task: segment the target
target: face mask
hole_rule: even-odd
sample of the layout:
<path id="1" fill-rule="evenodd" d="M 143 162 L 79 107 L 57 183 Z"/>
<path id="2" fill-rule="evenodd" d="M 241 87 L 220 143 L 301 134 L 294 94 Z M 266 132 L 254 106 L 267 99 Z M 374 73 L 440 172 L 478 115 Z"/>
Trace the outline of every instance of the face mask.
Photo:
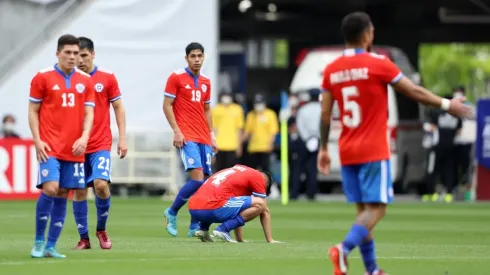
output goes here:
<path id="1" fill-rule="evenodd" d="M 232 98 L 229 96 L 223 96 L 221 100 L 223 104 L 228 105 L 228 104 L 232 103 Z"/>
<path id="2" fill-rule="evenodd" d="M 13 132 L 14 128 L 14 124 L 12 123 L 7 122 L 7 124 L 6 122 L 3 126 L 3 130 L 6 132 Z"/>
<path id="3" fill-rule="evenodd" d="M 460 98 L 464 97 L 464 94 L 461 92 L 454 92 L 453 95 L 454 98 Z"/>
<path id="4" fill-rule="evenodd" d="M 298 101 L 297 97 L 290 97 L 289 99 L 289 103 L 290 107 L 294 107 L 293 108 L 297 106 L 299 102 Z"/>
<path id="5" fill-rule="evenodd" d="M 310 100 L 310 95 L 307 93 L 301 93 L 299 96 L 300 101 L 306 102 Z"/>
<path id="6" fill-rule="evenodd" d="M 259 112 L 264 110 L 265 108 L 265 104 L 261 103 L 258 103 L 254 105 L 255 112 L 256 111 L 258 111 Z"/>

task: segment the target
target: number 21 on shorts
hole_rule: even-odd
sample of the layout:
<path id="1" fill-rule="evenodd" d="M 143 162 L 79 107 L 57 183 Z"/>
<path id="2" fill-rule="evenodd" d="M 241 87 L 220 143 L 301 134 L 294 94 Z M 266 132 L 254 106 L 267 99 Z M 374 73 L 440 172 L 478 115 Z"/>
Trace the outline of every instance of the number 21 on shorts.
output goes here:
<path id="1" fill-rule="evenodd" d="M 356 128 L 360 125 L 361 121 L 361 110 L 359 105 L 354 99 L 359 96 L 359 89 L 355 86 L 349 86 L 348 87 L 344 87 L 341 91 L 343 99 L 344 114 L 342 118 L 343 125 L 349 128 Z M 349 111 L 350 115 L 345 113 Z"/>

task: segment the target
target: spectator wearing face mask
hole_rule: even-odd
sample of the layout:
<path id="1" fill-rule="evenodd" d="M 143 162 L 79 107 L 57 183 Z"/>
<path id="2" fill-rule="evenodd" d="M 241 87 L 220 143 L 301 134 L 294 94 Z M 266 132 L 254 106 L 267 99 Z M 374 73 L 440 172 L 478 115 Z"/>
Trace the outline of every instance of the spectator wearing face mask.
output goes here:
<path id="1" fill-rule="evenodd" d="M 219 152 L 216 156 L 216 171 L 228 168 L 238 164 L 238 160 L 242 154 L 242 144 L 244 120 L 244 113 L 241 106 L 233 102 L 232 94 L 228 92 L 223 92 L 220 96 L 220 102 L 212 109 L 212 116 L 214 128 L 216 135 L 216 139 Z"/>
<path id="2" fill-rule="evenodd" d="M 1 133 L 0 137 L 5 138 L 20 138 L 18 134 L 14 131 L 16 120 L 15 122 L 15 117 L 12 115 L 6 115 L 3 117 L 2 124 Z"/>
<path id="3" fill-rule="evenodd" d="M 256 169 L 269 172 L 270 169 L 269 164 L 270 157 L 274 147 L 274 142 L 279 130 L 278 118 L 275 112 L 267 107 L 266 104 L 265 97 L 260 94 L 256 94 L 254 102 L 254 110 L 249 112 L 246 117 L 245 130 L 245 136 L 244 140 L 248 140 L 248 146 L 247 151 L 249 155 L 249 166 Z"/>

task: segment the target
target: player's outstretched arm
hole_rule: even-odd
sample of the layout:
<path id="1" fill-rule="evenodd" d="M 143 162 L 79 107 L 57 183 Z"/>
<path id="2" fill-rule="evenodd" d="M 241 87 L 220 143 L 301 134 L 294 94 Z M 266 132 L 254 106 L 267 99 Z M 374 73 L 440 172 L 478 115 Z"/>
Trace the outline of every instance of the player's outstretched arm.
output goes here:
<path id="1" fill-rule="evenodd" d="M 397 83 L 393 84 L 393 87 L 399 92 L 414 100 L 423 104 L 428 105 L 448 111 L 451 114 L 459 117 L 472 118 L 474 114 L 473 108 L 464 104 L 463 103 L 465 99 L 453 99 L 451 100 L 443 98 L 434 94 L 430 91 L 422 87 L 415 84 L 407 78 L 403 76 Z"/>
<path id="2" fill-rule="evenodd" d="M 125 157 L 127 153 L 126 134 L 126 113 L 124 105 L 121 98 L 111 103 L 112 104 L 117 124 L 119 133 L 118 144 L 118 152 L 117 152 L 120 158 L 124 158 Z"/>

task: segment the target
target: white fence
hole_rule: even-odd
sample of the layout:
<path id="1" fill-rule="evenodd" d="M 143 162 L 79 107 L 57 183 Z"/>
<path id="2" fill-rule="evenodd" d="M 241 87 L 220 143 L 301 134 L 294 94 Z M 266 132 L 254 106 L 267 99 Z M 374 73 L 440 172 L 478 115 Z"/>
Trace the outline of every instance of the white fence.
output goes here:
<path id="1" fill-rule="evenodd" d="M 177 193 L 179 188 L 178 181 L 178 175 L 181 171 L 179 162 L 176 151 L 172 144 L 172 140 L 173 136 L 171 132 L 156 131 L 148 130 L 128 131 L 127 136 L 128 154 L 124 159 L 120 159 L 117 153 L 117 146 L 118 140 L 117 133 L 117 129 L 113 129 L 112 166 L 111 180 L 112 184 L 133 185 L 145 185 L 165 188 L 166 192 L 165 197 L 174 197 Z"/>

